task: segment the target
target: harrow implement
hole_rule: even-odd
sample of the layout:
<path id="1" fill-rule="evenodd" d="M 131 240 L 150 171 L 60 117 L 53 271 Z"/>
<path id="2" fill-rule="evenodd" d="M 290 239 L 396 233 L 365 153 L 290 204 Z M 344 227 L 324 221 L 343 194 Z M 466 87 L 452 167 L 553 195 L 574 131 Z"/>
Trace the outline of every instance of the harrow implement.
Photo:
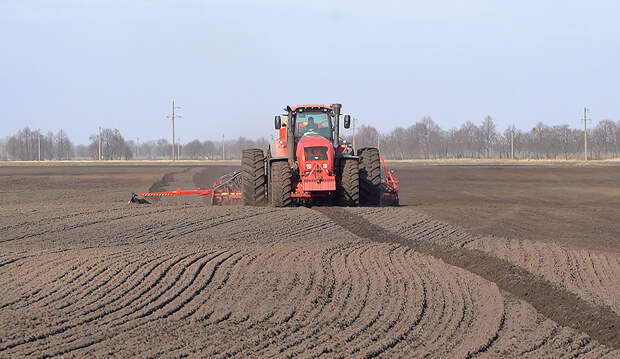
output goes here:
<path id="1" fill-rule="evenodd" d="M 236 170 L 217 179 L 210 188 L 187 190 L 182 190 L 179 188 L 173 191 L 168 191 L 137 193 L 133 193 L 128 203 L 143 204 L 152 204 L 147 198 L 155 198 L 173 196 L 195 195 L 199 197 L 210 196 L 212 204 L 221 204 L 225 201 L 233 202 L 242 199 L 242 182 L 241 170 Z M 386 206 L 399 206 L 399 200 L 398 193 L 399 189 L 399 182 L 395 175 L 395 170 L 388 170 L 383 156 L 380 156 L 384 172 L 381 181 L 381 205 Z"/>
<path id="2" fill-rule="evenodd" d="M 381 155 L 381 159 L 384 171 L 384 178 L 382 178 L 382 189 L 381 204 L 387 206 L 399 206 L 398 188 L 399 182 L 395 175 L 395 170 L 392 169 L 388 171 L 387 167 L 385 163 L 385 158 Z"/>
<path id="3" fill-rule="evenodd" d="M 205 189 L 184 190 L 178 189 L 174 191 L 149 192 L 141 193 L 132 193 L 132 196 L 128 203 L 145 204 L 152 204 L 147 198 L 151 197 L 181 196 L 186 195 L 207 196 L 211 196 L 211 204 L 218 204 L 225 200 L 237 200 L 241 199 L 241 170 L 237 170 L 221 177 L 215 181 L 212 187 Z"/>

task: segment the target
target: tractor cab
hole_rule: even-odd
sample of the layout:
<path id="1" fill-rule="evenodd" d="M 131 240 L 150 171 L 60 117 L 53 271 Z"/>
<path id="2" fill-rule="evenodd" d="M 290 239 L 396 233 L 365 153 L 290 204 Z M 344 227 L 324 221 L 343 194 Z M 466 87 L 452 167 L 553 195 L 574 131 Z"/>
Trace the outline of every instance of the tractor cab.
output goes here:
<path id="1" fill-rule="evenodd" d="M 332 123 L 330 115 L 326 109 L 323 111 L 310 111 L 306 112 L 301 109 L 294 115 L 295 125 L 295 142 L 298 143 L 301 138 L 307 136 L 322 136 L 332 143 L 333 139 Z"/>
<path id="2" fill-rule="evenodd" d="M 310 136 L 320 136 L 326 139 L 337 151 L 342 141 L 339 137 L 339 130 L 340 104 L 333 104 L 331 105 L 306 105 L 288 106 L 285 108 L 284 121 L 280 115 L 275 117 L 275 128 L 279 130 L 279 142 L 283 150 L 287 142 L 294 143 L 293 149 L 296 148 L 302 138 Z M 344 115 L 344 127 L 349 129 L 350 121 L 350 115 Z"/>

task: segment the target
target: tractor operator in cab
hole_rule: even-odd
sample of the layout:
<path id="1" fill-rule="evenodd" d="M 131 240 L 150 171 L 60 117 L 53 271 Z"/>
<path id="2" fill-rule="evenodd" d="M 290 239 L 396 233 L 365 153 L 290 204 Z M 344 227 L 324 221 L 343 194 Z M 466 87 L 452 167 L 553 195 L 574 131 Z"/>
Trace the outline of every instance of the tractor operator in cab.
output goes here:
<path id="1" fill-rule="evenodd" d="M 307 123 L 304 128 L 304 133 L 312 132 L 317 133 L 318 133 L 318 126 L 314 123 L 314 119 L 313 117 L 309 117 L 307 121 Z"/>

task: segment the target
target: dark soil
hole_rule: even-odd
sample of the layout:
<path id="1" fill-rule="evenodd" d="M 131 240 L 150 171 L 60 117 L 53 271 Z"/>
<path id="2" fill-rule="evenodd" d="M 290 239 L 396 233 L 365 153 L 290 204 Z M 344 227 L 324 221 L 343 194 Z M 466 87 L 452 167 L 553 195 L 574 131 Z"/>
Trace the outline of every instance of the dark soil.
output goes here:
<path id="1" fill-rule="evenodd" d="M 620 167 L 597 167 L 469 166 L 398 166 L 397 173 L 401 186 L 400 196 L 401 203 L 428 214 L 437 219 L 458 225 L 470 232 L 502 237 L 556 242 L 571 247 L 620 252 Z"/>
<path id="2" fill-rule="evenodd" d="M 536 191 L 534 170 L 510 184 L 492 178 L 493 168 L 466 169 L 401 168 L 402 198 L 407 208 L 292 208 L 213 206 L 194 196 L 164 198 L 150 205 L 127 204 L 131 192 L 209 187 L 217 177 L 236 168 L 220 166 L 116 166 L 72 167 L 0 167 L 0 327 L 0 357 L 227 357 L 474 357 L 480 354 L 496 357 L 576 357 L 586 354 L 596 357 L 618 357 L 618 314 L 563 286 L 562 281 L 554 282 L 495 256 L 492 248 L 483 252 L 458 246 L 474 238 L 463 229 L 468 223 L 457 214 L 470 212 L 472 231 L 481 232 L 502 227 L 473 213 L 477 210 L 491 216 L 485 197 L 500 209 L 508 206 L 545 212 L 550 208 L 576 213 L 587 204 L 583 193 L 560 203 L 565 196 L 547 192 L 566 192 L 582 183 L 578 174 L 558 176 L 535 195 L 522 193 L 524 187 Z M 603 298 L 617 298 L 615 287 L 605 288 L 591 281 L 620 276 L 617 256 L 594 257 L 589 268 L 572 260 L 564 268 L 591 285 L 585 289 L 605 291 Z M 540 239 L 553 242 L 555 233 L 573 233 L 550 221 L 532 224 L 519 210 L 509 223 L 523 223 L 513 233 L 527 235 L 536 228 L 547 233 Z M 611 195 L 598 205 L 616 214 L 617 188 L 607 182 L 616 177 L 607 172 L 591 197 L 600 201 L 605 185 Z M 457 224 L 444 224 L 415 213 L 420 209 Z M 456 189 L 444 189 L 453 171 L 469 173 L 460 180 L 451 180 Z M 544 247 L 535 255 L 564 261 L 564 253 L 550 253 Z M 390 226 L 396 213 L 402 221 L 403 235 Z M 607 217 L 600 220 L 604 233 L 615 228 Z M 609 234 L 594 247 L 598 250 L 613 237 Z M 565 234 L 557 242 L 570 246 Z M 445 177 L 430 185 L 439 172 Z M 590 226 L 590 237 L 597 237 Z"/>

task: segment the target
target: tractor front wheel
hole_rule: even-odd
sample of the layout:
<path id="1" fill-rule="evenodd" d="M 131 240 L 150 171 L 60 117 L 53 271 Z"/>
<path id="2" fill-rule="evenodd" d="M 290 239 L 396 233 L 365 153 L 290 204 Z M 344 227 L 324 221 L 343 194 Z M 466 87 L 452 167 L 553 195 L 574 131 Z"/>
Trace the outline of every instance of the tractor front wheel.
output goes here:
<path id="1" fill-rule="evenodd" d="M 340 160 L 340 167 L 337 176 L 337 181 L 339 185 L 336 192 L 338 204 L 342 206 L 358 206 L 359 204 L 360 187 L 359 174 L 359 166 L 357 158 L 345 158 Z"/>
<path id="2" fill-rule="evenodd" d="M 243 205 L 259 206 L 265 203 L 266 178 L 264 167 L 264 162 L 265 158 L 262 150 L 257 149 L 242 150 L 241 179 Z"/>
<path id="3" fill-rule="evenodd" d="M 292 205 L 292 180 L 291 182 L 292 173 L 287 161 L 275 161 L 271 163 L 269 190 L 268 195 L 272 205 L 275 207 L 287 207 Z"/>

